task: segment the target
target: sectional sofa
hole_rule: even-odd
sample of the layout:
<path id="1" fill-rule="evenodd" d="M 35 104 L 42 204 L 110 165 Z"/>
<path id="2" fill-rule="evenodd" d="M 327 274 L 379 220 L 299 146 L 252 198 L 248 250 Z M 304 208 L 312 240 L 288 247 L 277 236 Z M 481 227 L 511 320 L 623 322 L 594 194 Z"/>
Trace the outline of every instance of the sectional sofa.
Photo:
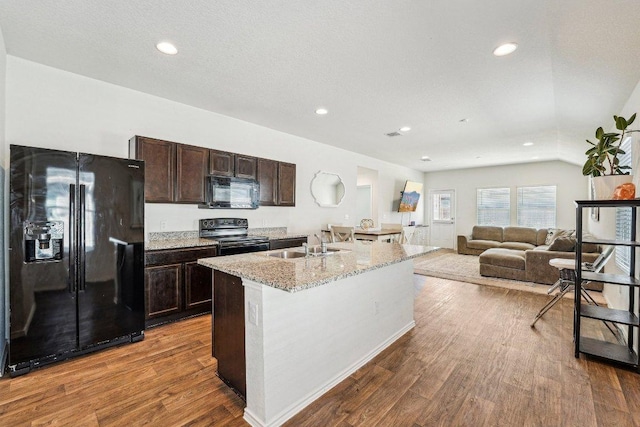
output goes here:
<path id="1" fill-rule="evenodd" d="M 519 227 L 474 226 L 471 235 L 458 235 L 458 254 L 479 255 L 480 271 L 481 276 L 496 277 L 547 284 L 554 284 L 560 278 L 558 269 L 549 265 L 549 260 L 556 258 L 562 258 L 575 259 L 575 237 L 572 230 L 540 229 Z M 596 245 L 583 245 L 583 262 L 592 262 L 599 256 L 600 248 Z"/>

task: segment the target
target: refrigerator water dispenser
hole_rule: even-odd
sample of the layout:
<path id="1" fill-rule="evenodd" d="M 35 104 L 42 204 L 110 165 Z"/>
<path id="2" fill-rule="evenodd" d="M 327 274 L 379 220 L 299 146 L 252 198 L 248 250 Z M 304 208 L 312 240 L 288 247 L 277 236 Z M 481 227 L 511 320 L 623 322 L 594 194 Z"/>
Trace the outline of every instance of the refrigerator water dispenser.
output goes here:
<path id="1" fill-rule="evenodd" d="M 25 221 L 24 226 L 25 258 L 25 262 L 33 262 L 51 260 L 62 260 L 62 254 L 64 227 L 63 221 L 43 221 L 39 222 L 31 221 Z"/>

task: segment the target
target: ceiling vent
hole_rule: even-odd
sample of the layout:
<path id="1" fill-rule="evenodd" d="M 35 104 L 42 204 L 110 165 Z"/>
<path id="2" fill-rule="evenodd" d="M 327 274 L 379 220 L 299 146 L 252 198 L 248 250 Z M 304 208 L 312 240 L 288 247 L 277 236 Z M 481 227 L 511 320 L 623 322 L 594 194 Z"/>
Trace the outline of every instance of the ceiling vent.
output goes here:
<path id="1" fill-rule="evenodd" d="M 403 135 L 399 132 L 395 131 L 394 132 L 386 133 L 385 135 L 389 137 L 394 137 L 401 136 Z"/>

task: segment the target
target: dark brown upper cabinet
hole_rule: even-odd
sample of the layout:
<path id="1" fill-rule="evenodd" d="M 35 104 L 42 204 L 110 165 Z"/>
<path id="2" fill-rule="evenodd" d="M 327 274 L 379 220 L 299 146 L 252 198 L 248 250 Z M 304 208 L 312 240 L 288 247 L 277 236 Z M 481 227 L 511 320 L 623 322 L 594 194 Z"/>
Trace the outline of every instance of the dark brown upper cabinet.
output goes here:
<path id="1" fill-rule="evenodd" d="M 176 173 L 176 164 L 175 160 L 176 152 L 176 144 L 172 142 L 138 136 L 134 136 L 129 143 L 130 157 L 145 161 L 145 202 L 174 202 L 174 188 Z"/>
<path id="2" fill-rule="evenodd" d="M 140 136 L 135 136 L 130 141 L 130 157 L 145 161 L 145 201 L 161 203 L 205 203 L 205 178 L 208 168 L 208 149 Z"/>
<path id="3" fill-rule="evenodd" d="M 278 206 L 295 206 L 296 178 L 296 165 L 290 163 L 278 162 Z"/>
<path id="4" fill-rule="evenodd" d="M 235 177 L 257 179 L 257 159 L 256 157 L 239 154 L 235 154 Z"/>
<path id="5" fill-rule="evenodd" d="M 296 165 L 290 163 L 278 162 L 273 160 L 258 158 L 258 181 L 260 185 L 260 206 L 295 206 Z"/>
<path id="6" fill-rule="evenodd" d="M 233 153 L 216 150 L 209 150 L 209 174 L 213 175 L 222 176 L 228 176 L 233 177 L 235 173 L 235 154 Z"/>
<path id="7" fill-rule="evenodd" d="M 273 160 L 258 158 L 257 165 L 258 181 L 260 185 L 260 193 L 259 202 L 261 206 L 275 206 L 278 202 L 278 162 Z"/>
<path id="8" fill-rule="evenodd" d="M 205 183 L 205 176 L 207 175 L 209 159 L 209 150 L 205 148 L 181 144 L 176 144 L 176 170 L 175 197 L 174 201 L 178 203 L 204 203 L 206 194 Z"/>

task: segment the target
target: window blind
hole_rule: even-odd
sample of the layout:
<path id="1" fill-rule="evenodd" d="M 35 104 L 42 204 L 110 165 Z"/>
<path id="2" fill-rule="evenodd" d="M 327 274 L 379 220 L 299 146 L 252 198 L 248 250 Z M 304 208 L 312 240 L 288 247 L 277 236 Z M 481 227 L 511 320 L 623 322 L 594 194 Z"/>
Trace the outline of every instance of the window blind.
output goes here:
<path id="1" fill-rule="evenodd" d="M 631 240 L 631 208 L 616 208 L 616 240 Z M 615 251 L 615 256 L 616 264 L 623 272 L 628 273 L 630 269 L 630 247 L 622 246 L 616 246 Z M 625 153 L 625 154 L 618 156 L 621 166 L 632 166 L 632 151 L 631 138 L 627 138 L 621 143 L 620 147 Z"/>
<path id="2" fill-rule="evenodd" d="M 539 228 L 554 228 L 556 225 L 556 186 L 531 186 L 527 187 L 517 187 L 517 222 L 518 226 Z"/>
<path id="3" fill-rule="evenodd" d="M 510 225 L 510 188 L 482 188 L 477 190 L 477 224 L 480 225 L 506 226 Z"/>

